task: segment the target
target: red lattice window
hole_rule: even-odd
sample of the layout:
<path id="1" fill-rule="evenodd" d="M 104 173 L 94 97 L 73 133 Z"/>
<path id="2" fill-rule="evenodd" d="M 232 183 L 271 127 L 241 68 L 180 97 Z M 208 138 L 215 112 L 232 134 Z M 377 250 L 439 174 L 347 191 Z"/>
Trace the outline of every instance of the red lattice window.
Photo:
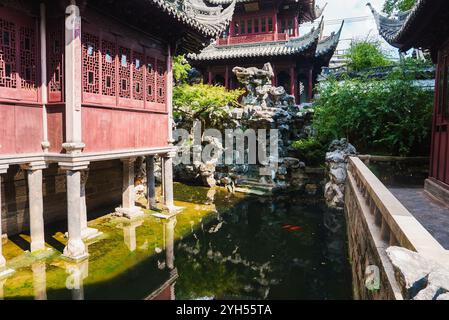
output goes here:
<path id="1" fill-rule="evenodd" d="M 156 71 L 157 91 L 155 94 L 156 94 L 158 104 L 159 103 L 165 103 L 166 99 L 166 65 L 164 61 L 158 60 L 157 59 L 156 66 L 157 70 Z"/>
<path id="2" fill-rule="evenodd" d="M 49 92 L 62 92 L 63 66 L 63 55 L 64 45 L 63 30 L 62 25 L 60 21 L 56 21 L 53 23 L 49 24 L 48 32 L 47 51 L 47 57 L 48 61 L 47 63 L 49 82 Z"/>
<path id="3" fill-rule="evenodd" d="M 99 94 L 99 39 L 97 36 L 87 33 L 83 33 L 82 40 L 83 45 L 82 49 L 83 83 L 83 91 L 89 93 Z"/>
<path id="4" fill-rule="evenodd" d="M 116 96 L 116 70 L 115 72 L 116 66 L 115 67 L 116 48 L 115 43 L 106 40 L 102 40 L 102 94 L 108 96 Z"/>
<path id="5" fill-rule="evenodd" d="M 147 57 L 146 74 L 146 87 L 147 85 L 146 92 L 146 100 L 150 102 L 155 102 L 155 90 L 156 92 L 155 85 L 155 59 L 152 57 Z"/>
<path id="6" fill-rule="evenodd" d="M 124 98 L 131 98 L 130 91 L 131 93 L 130 87 L 131 61 L 131 50 L 124 47 L 119 47 L 119 57 L 118 55 L 119 62 L 119 97 Z"/>
<path id="7" fill-rule="evenodd" d="M 36 37 L 35 28 L 21 27 L 20 30 L 20 50 L 21 80 L 21 84 L 22 88 L 32 89 L 36 89 L 37 85 L 37 54 Z"/>
<path id="8" fill-rule="evenodd" d="M 144 84 L 144 57 L 141 53 L 133 51 L 132 65 L 133 71 L 133 99 L 138 100 L 143 100 L 144 98 L 144 90 L 145 90 L 143 86 Z"/>
<path id="9" fill-rule="evenodd" d="M 0 20 L 0 83 L 0 87 L 15 88 L 17 87 L 16 72 L 16 26 L 14 23 L 1 19 Z"/>

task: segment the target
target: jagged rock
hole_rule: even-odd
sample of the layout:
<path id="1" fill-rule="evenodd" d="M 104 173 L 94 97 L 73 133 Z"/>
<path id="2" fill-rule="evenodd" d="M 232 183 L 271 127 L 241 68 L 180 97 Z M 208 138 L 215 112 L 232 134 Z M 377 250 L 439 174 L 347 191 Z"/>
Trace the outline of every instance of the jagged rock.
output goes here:
<path id="1" fill-rule="evenodd" d="M 344 201 L 345 183 L 347 176 L 347 162 L 349 156 L 353 156 L 357 154 L 356 150 L 345 138 L 340 140 L 334 140 L 329 147 L 329 151 L 326 155 L 327 178 L 328 182 L 325 187 L 325 199 L 328 206 L 332 208 L 342 210 L 344 207 Z"/>
<path id="2" fill-rule="evenodd" d="M 303 187 L 310 181 L 307 181 L 308 176 L 304 173 L 305 163 L 297 158 L 298 154 L 291 146 L 293 141 L 306 138 L 313 134 L 313 129 L 311 125 L 313 110 L 310 104 L 296 105 L 294 97 L 288 94 L 284 87 L 276 87 L 272 85 L 272 79 L 274 75 L 271 65 L 267 62 L 262 69 L 252 67 L 248 68 L 236 67 L 232 69 L 239 82 L 245 86 L 246 92 L 241 102 L 242 107 L 233 108 L 225 105 L 223 109 L 227 114 L 222 119 L 230 119 L 219 124 L 218 130 L 223 131 L 228 128 L 233 129 L 265 129 L 267 133 L 267 142 L 269 141 L 270 129 L 278 129 L 278 150 L 279 154 L 278 173 L 271 172 L 270 177 L 271 181 L 280 186 L 299 186 Z M 207 186 L 214 186 L 217 182 L 222 185 L 226 185 L 222 178 L 227 177 L 237 184 L 242 175 L 250 176 L 259 174 L 260 166 L 254 166 L 231 164 L 222 165 L 215 163 L 215 169 L 203 167 L 198 164 L 188 165 L 181 164 L 176 166 L 174 171 L 176 180 L 197 182 Z M 191 130 L 193 121 L 188 110 L 184 110 L 184 118 L 177 118 L 176 127 Z M 220 148 L 224 147 L 217 141 L 206 141 Z M 179 147 L 191 148 L 191 142 Z M 191 78 L 196 78 L 193 73 Z M 258 152 L 264 152 L 260 148 Z"/>
<path id="3" fill-rule="evenodd" d="M 329 173 L 331 177 L 331 181 L 336 184 L 344 184 L 346 180 L 347 176 L 346 166 L 340 166 L 336 168 L 331 168 Z"/>
<path id="4" fill-rule="evenodd" d="M 318 188 L 319 187 L 315 184 L 306 184 L 305 186 L 305 190 L 308 195 L 316 195 Z"/>
<path id="5" fill-rule="evenodd" d="M 401 247 L 389 247 L 386 251 L 395 271 L 395 276 L 402 289 L 403 298 L 410 299 L 414 297 L 427 286 L 428 280 L 427 278 L 429 274 L 435 266 L 435 265 L 417 253 Z M 424 292 L 422 295 L 428 296 L 431 292 L 430 288 L 428 292 Z"/>
<path id="6" fill-rule="evenodd" d="M 440 294 L 436 299 L 437 300 L 449 300 L 449 293 L 442 293 L 444 294 Z"/>

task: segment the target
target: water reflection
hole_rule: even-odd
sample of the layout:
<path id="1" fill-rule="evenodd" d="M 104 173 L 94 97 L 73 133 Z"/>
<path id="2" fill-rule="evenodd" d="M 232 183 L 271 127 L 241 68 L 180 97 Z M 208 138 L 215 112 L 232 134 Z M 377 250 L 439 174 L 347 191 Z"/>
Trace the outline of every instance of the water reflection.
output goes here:
<path id="1" fill-rule="evenodd" d="M 347 263 L 344 217 L 341 213 L 330 212 L 321 207 L 321 201 L 308 201 L 294 196 L 284 196 L 273 198 L 248 198 L 243 200 L 220 190 L 195 188 L 187 189 L 183 185 L 182 194 L 191 204 L 183 202 L 189 209 L 176 216 L 164 219 L 146 215 L 143 219 L 131 221 L 113 217 L 105 217 L 95 223 L 105 236 L 89 243 L 90 258 L 77 264 L 62 260 L 58 253 L 37 262 L 26 255 L 16 261 L 11 261 L 17 273 L 7 279 L 0 280 L 0 298 L 29 298 L 38 300 L 55 299 L 194 299 L 336 299 L 351 297 L 350 270 Z M 201 202 L 209 203 L 206 208 Z"/>
<path id="2" fill-rule="evenodd" d="M 47 300 L 46 279 L 46 265 L 45 261 L 40 261 L 33 263 L 31 269 L 32 269 L 33 277 L 33 284 L 34 296 L 35 300 Z"/>
<path id="3" fill-rule="evenodd" d="M 4 286 L 7 279 L 5 277 L 4 279 L 0 279 L 0 300 L 3 300 L 4 298 Z"/>
<path id="4" fill-rule="evenodd" d="M 128 249 L 132 252 L 136 250 L 136 242 L 137 244 L 136 235 L 136 228 L 140 226 L 144 223 L 144 219 L 137 219 L 139 220 L 134 220 L 128 223 L 123 226 L 123 232 L 124 242 Z"/>
<path id="5" fill-rule="evenodd" d="M 66 263 L 65 268 L 66 272 L 68 275 L 65 282 L 66 284 L 66 288 L 71 291 L 73 300 L 84 300 L 84 288 L 83 281 L 87 278 L 89 274 L 89 268 L 88 270 L 89 263 L 88 259 L 82 262 L 74 264 L 70 263 Z"/>

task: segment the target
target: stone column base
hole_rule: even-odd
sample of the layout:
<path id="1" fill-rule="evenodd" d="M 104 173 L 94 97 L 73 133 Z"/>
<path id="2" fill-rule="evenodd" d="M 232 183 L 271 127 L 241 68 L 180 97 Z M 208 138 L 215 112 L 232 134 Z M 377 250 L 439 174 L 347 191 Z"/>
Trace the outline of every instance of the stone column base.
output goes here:
<path id="1" fill-rule="evenodd" d="M 3 267 L 2 269 L 0 266 L 0 279 L 3 279 L 8 277 L 15 273 L 15 270 Z"/>
<path id="2" fill-rule="evenodd" d="M 62 259 L 71 263 L 75 263 L 75 264 L 83 261 L 87 259 L 88 259 L 89 255 L 88 253 L 82 254 L 83 255 L 73 256 L 69 255 L 64 253 L 61 257 Z"/>
<path id="3" fill-rule="evenodd" d="M 134 219 L 137 218 L 144 216 L 144 214 L 142 210 L 137 207 L 127 208 L 122 208 L 120 207 L 115 209 L 115 213 L 112 215 L 116 216 L 123 217 L 130 219 Z"/>
<path id="4" fill-rule="evenodd" d="M 93 239 L 103 234 L 103 232 L 101 232 L 98 230 L 97 229 L 88 227 L 88 228 L 83 229 L 81 233 L 81 237 L 84 241 Z"/>

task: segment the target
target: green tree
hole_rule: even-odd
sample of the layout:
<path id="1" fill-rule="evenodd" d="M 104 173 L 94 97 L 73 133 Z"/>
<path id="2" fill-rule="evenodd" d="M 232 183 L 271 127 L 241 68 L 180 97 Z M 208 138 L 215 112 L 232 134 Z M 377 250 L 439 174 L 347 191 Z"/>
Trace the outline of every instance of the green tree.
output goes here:
<path id="1" fill-rule="evenodd" d="M 383 11 L 389 15 L 391 15 L 395 13 L 410 10 L 416 2 L 416 0 L 386 0 L 384 4 Z"/>
<path id="2" fill-rule="evenodd" d="M 174 57 L 173 64 L 173 75 L 175 83 L 178 84 L 184 83 L 187 81 L 188 77 L 189 70 L 192 68 L 185 58 L 184 56 L 180 55 Z"/>
<path id="3" fill-rule="evenodd" d="M 377 67 L 385 66 L 391 64 L 391 61 L 388 60 L 380 48 L 380 43 L 368 40 L 356 40 L 351 43 L 351 45 L 346 55 L 349 60 L 348 67 L 350 71 L 362 71 L 366 69 Z"/>

